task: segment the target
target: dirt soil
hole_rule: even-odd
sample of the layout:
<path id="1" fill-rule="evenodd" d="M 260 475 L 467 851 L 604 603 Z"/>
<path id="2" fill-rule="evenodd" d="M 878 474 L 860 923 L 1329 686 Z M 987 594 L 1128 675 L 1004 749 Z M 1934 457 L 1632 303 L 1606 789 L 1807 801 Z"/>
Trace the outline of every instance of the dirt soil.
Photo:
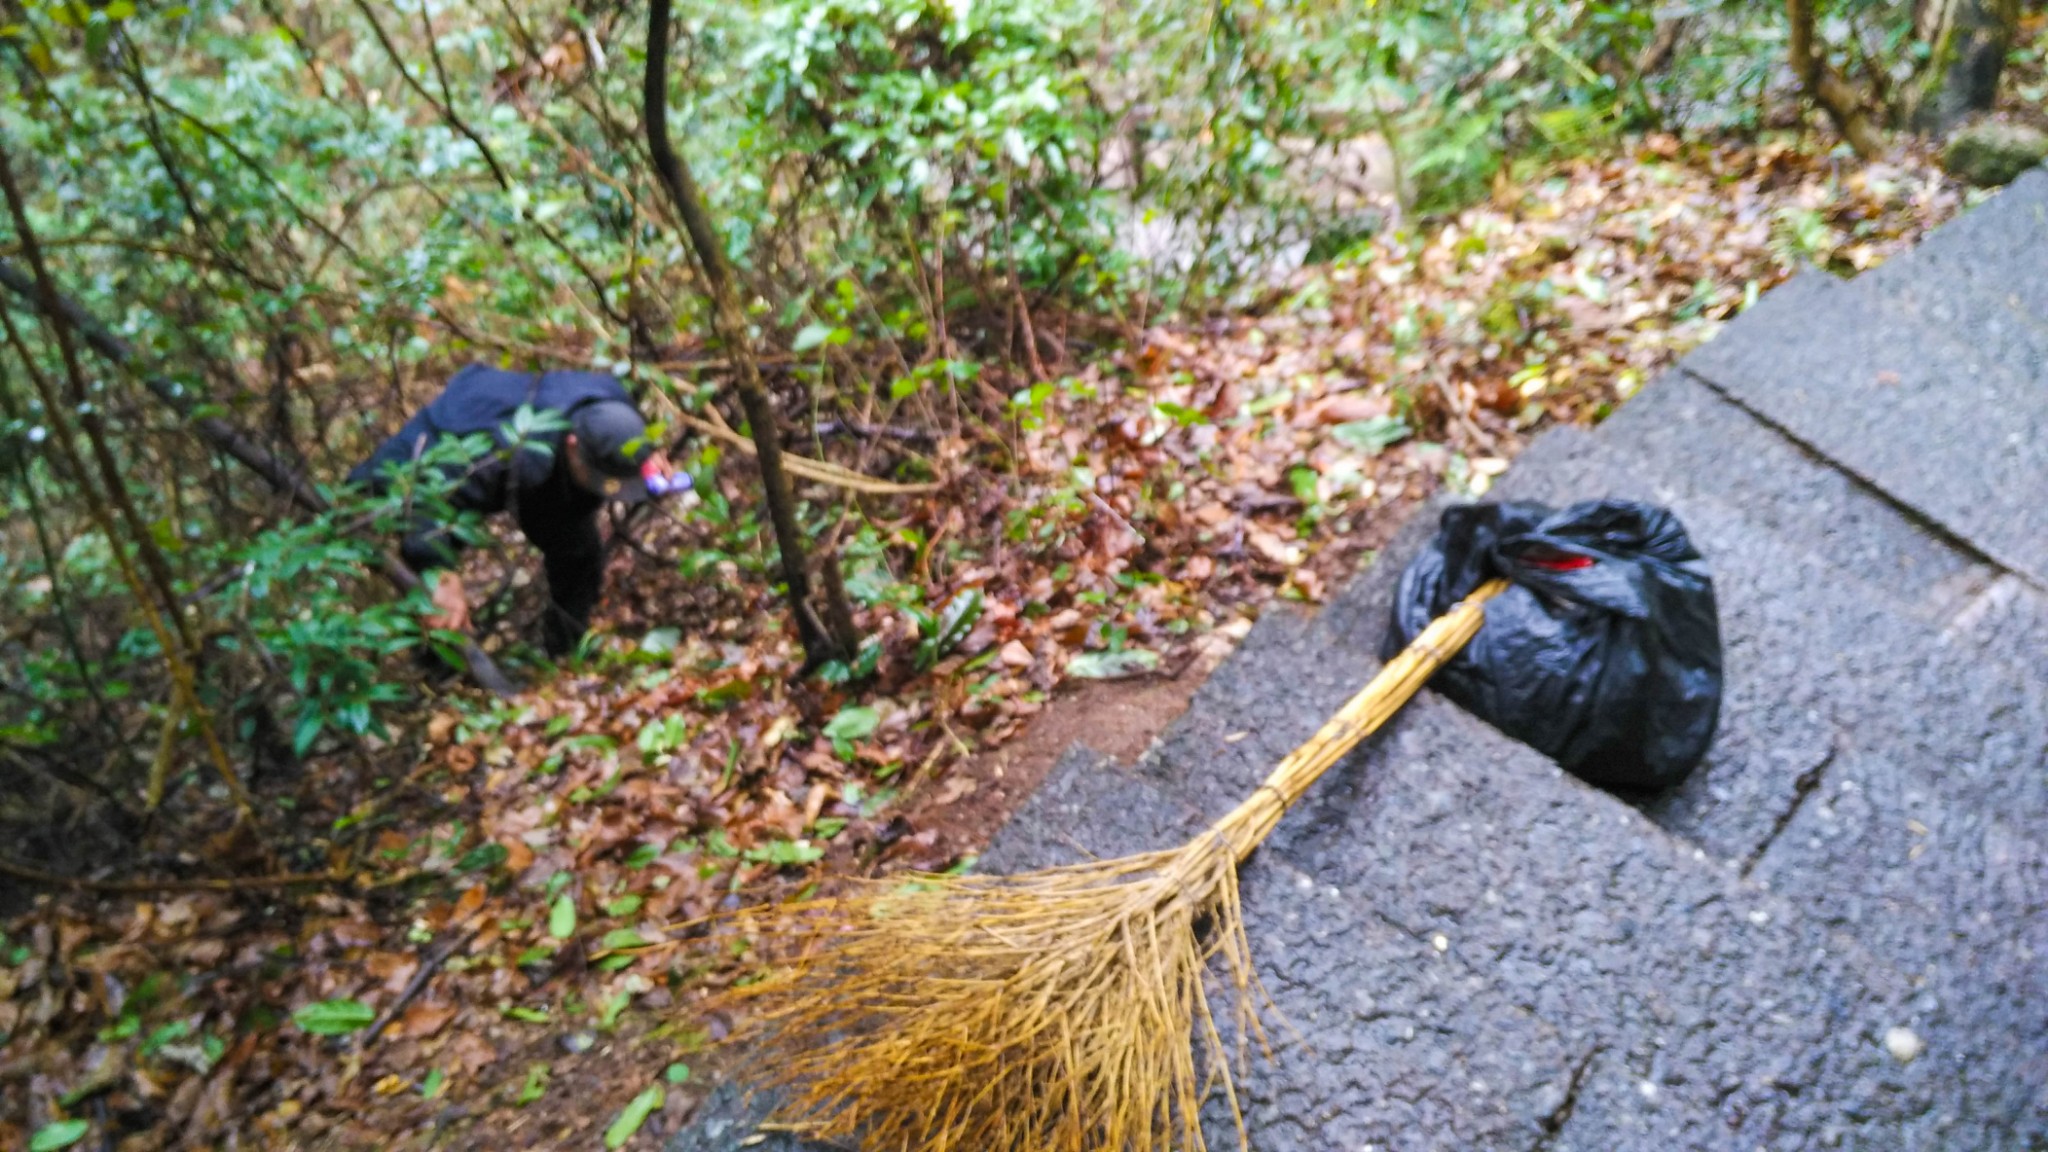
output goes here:
<path id="1" fill-rule="evenodd" d="M 982 848 L 1049 774 L 1064 754 L 1078 742 L 1125 763 L 1137 757 L 1170 722 L 1180 715 L 1214 663 L 1201 657 L 1170 673 L 1113 681 L 1087 681 L 1065 685 L 1018 738 L 954 766 L 940 790 L 912 805 L 908 817 L 913 826 L 938 828 L 945 850 L 967 855 Z"/>

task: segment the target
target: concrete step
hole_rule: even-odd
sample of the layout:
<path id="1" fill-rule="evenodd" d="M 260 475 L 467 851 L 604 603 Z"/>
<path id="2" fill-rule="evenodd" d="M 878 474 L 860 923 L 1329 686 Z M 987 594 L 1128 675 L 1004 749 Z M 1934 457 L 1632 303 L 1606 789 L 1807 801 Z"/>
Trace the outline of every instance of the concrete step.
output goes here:
<path id="1" fill-rule="evenodd" d="M 2025 339 L 2048 314 L 2048 261 L 2042 257 L 2048 241 L 2048 169 L 2036 169 L 1932 234 L 1913 249 L 1848 282 L 1858 296 L 1910 302 L 1925 309 L 1923 318 L 1937 327 L 1979 342 L 2007 337 Z M 2038 372 L 2042 361 L 2036 356 L 2017 362 Z M 2014 325 L 2014 320 L 2032 320 L 2034 324 Z M 1982 306 L 1994 303 L 2004 305 L 2003 309 Z"/>
<path id="2" fill-rule="evenodd" d="M 2048 588 L 2048 506 L 2034 496 L 2048 470 L 2048 376 L 2041 359 L 2048 329 L 2048 173 L 2036 173 L 1938 232 L 1917 250 L 1852 283 L 1780 303 L 1776 292 L 1680 363 L 1688 371 L 2004 567 Z"/>
<path id="3" fill-rule="evenodd" d="M 1263 1151 L 1387 1145 L 1404 1133 L 1427 1129 L 1449 1144 L 1471 1147 L 1512 1146 L 1536 1137 L 1569 1082 L 1571 1058 L 1555 1028 L 1515 1001 L 1484 973 L 1436 949 L 1428 937 L 1380 914 L 1374 903 L 1287 863 L 1283 855 L 1262 850 L 1241 872 L 1241 896 L 1258 968 L 1273 1010 L 1266 1019 L 1274 1059 L 1258 1059 L 1241 1069 L 1237 1085 L 1252 1148 Z M 1177 845 L 1199 832 L 1208 819 L 1144 775 L 1078 749 L 997 839 L 984 861 L 993 871 L 1012 872 Z M 1235 1146 L 1236 1126 L 1220 1099 L 1213 1102 L 1204 1124 L 1215 1148 Z"/>
<path id="4" fill-rule="evenodd" d="M 1962 602 L 1964 592 L 1991 578 L 1986 570 L 1915 528 L 1886 503 L 1685 377 L 1674 374 L 1654 382 L 1598 435 L 1576 432 L 1542 437 L 1501 485 L 1500 496 L 1561 504 L 1599 494 L 1645 500 L 1673 508 L 1713 569 L 1721 618 L 1725 683 L 1720 729 L 1706 762 L 1676 790 L 1640 802 L 1652 819 L 1736 867 L 1752 865 L 1833 758 L 1844 738 L 1828 687 L 1863 638 L 1885 632 L 1896 618 L 1920 616 L 1929 628 Z"/>
<path id="5" fill-rule="evenodd" d="M 2041 636 L 2042 602 L 2023 582 L 1918 527 L 1912 516 L 1869 488 L 1845 483 L 1822 462 L 1786 457 L 1765 430 L 1678 376 L 1658 383 L 1600 433 L 1525 456 L 1503 493 L 1558 500 L 1596 490 L 1650 498 L 1674 506 L 1716 568 L 1727 657 L 1726 730 L 1700 777 L 1649 812 L 1666 826 L 1735 859 L 1769 815 L 1768 837 L 1742 857 L 1758 879 L 1856 956 L 1866 977 L 1929 1045 L 1909 1084 L 1889 1086 L 1868 1067 L 1852 1083 L 1831 1075 L 1851 1101 L 1890 1100 L 1881 1113 L 1939 1146 L 1997 1146 L 2006 1133 L 2048 1138 L 2048 1100 L 2038 1087 L 2048 1027 L 2039 1015 L 2015 1027 L 2048 986 L 2048 954 L 2040 924 L 2048 907 L 2048 857 L 2030 832 L 2048 822 L 2048 709 L 2039 650 L 2025 651 L 2025 638 Z M 1792 804 L 1782 804 L 1789 769 L 1810 756 L 1815 727 L 1828 741 L 1822 760 L 1793 779 Z M 1703 459 L 1693 444 L 1712 444 L 1715 460 Z"/>

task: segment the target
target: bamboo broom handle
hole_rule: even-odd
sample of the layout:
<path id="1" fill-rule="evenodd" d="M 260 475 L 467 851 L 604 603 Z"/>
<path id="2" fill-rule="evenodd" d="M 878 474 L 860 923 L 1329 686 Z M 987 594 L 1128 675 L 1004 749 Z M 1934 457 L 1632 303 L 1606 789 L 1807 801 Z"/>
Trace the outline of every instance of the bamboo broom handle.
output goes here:
<path id="1" fill-rule="evenodd" d="M 1481 585 L 1447 613 L 1437 618 L 1307 741 L 1287 756 L 1252 795 L 1210 827 L 1229 844 L 1240 862 L 1274 829 L 1281 817 L 1323 773 L 1403 707 L 1437 669 L 1470 641 L 1484 623 L 1484 603 L 1505 589 L 1509 582 L 1497 578 Z"/>

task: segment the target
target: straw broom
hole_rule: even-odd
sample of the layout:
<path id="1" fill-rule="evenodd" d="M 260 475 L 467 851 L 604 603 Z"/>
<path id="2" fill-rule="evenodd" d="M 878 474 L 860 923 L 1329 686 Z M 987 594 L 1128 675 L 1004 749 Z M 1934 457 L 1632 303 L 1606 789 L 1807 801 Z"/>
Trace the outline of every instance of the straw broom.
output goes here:
<path id="1" fill-rule="evenodd" d="M 856 883 L 844 894 L 749 911 L 740 927 L 762 947 L 770 970 L 735 993 L 746 1014 L 729 1041 L 749 1051 L 748 1073 L 783 1099 L 774 1123 L 821 1140 L 857 1140 L 861 1148 L 966 1152 L 1144 1152 L 1206 1148 L 1199 1119 L 1203 1101 L 1219 1088 L 1244 1139 L 1243 1123 L 1206 977 L 1214 966 L 1240 1038 L 1259 1035 L 1257 985 L 1239 903 L 1237 868 L 1319 776 L 1394 714 L 1483 624 L 1483 603 L 1506 586 L 1495 579 L 1433 623 L 1241 804 L 1180 848 L 1007 876 L 917 874 Z"/>

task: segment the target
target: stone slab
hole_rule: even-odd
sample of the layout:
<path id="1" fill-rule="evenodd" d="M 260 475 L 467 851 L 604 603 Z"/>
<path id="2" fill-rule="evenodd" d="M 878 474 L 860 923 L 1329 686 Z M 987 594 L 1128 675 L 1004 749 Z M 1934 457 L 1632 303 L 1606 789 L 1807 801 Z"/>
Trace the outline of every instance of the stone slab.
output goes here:
<path id="1" fill-rule="evenodd" d="M 2018 334 L 2011 321 L 2048 319 L 2048 265 L 2043 245 L 2048 243 L 2048 169 L 2037 169 L 1935 231 L 1913 249 L 1855 278 L 1847 285 L 1855 294 L 1868 298 L 1888 297 L 1926 309 L 1921 318 L 1972 343 Z M 2004 310 L 1976 307 L 1993 301 L 2006 305 Z"/>
<path id="2" fill-rule="evenodd" d="M 2020 183 L 1932 237 L 1923 251 L 1900 257 L 1880 272 L 1888 278 L 1940 278 L 1965 265 L 2011 291 L 2013 318 L 1996 333 L 1975 315 L 1945 322 L 1939 315 L 1886 306 L 1879 290 L 1850 285 L 1770 308 L 1759 305 L 1682 361 L 1682 367 L 1854 474 L 1937 523 L 2004 567 L 2048 588 L 2048 506 L 2036 494 L 2048 470 L 2048 377 L 2028 355 L 2021 316 L 2048 317 L 2048 277 L 2039 272 L 2048 237 L 2042 201 L 2048 178 L 2038 175 Z"/>
<path id="3" fill-rule="evenodd" d="M 1929 1052 L 1907 1070 L 1878 1065 L 1829 1073 L 1849 1118 L 1922 1147 L 2023 1147 L 2048 1133 L 2040 1067 L 2048 1045 L 2048 1015 L 2028 1008 L 2048 1000 L 2048 957 L 2038 925 L 2048 914 L 2048 868 L 2038 829 L 2048 826 L 2048 714 L 2039 644 L 2048 614 L 2029 585 L 1926 536 L 1915 543 L 1911 518 L 1867 490 L 1800 479 L 1819 465 L 1766 458 L 1756 430 L 1744 431 L 1709 397 L 1669 381 L 1652 387 L 1662 406 L 1518 467 L 1508 487 L 1517 494 L 1553 495 L 1604 486 L 1672 504 L 1716 566 L 1728 660 L 1728 728 L 1698 782 L 1651 812 L 1669 827 L 1726 850 L 1731 827 L 1753 829 L 1784 769 L 1764 755 L 1802 708 L 1823 719 L 1829 735 L 1825 761 L 1803 778 L 1794 804 L 1777 808 L 1765 851 L 1748 854 L 1756 877 L 1857 959 L 1869 982 L 1892 991 L 1855 1008 L 1849 1023 L 1870 1042 L 1892 1027 L 1911 1027 Z M 1729 454 L 1730 468 L 1705 471 L 1681 449 L 1688 429 Z M 1842 517 L 1858 524 L 1850 538 L 1887 542 L 1876 553 L 1843 551 L 1826 526 Z M 1740 507 L 1701 493 L 1746 475 L 1761 482 L 1738 487 Z M 1809 505 L 1792 494 L 1819 492 L 1826 497 Z"/>

